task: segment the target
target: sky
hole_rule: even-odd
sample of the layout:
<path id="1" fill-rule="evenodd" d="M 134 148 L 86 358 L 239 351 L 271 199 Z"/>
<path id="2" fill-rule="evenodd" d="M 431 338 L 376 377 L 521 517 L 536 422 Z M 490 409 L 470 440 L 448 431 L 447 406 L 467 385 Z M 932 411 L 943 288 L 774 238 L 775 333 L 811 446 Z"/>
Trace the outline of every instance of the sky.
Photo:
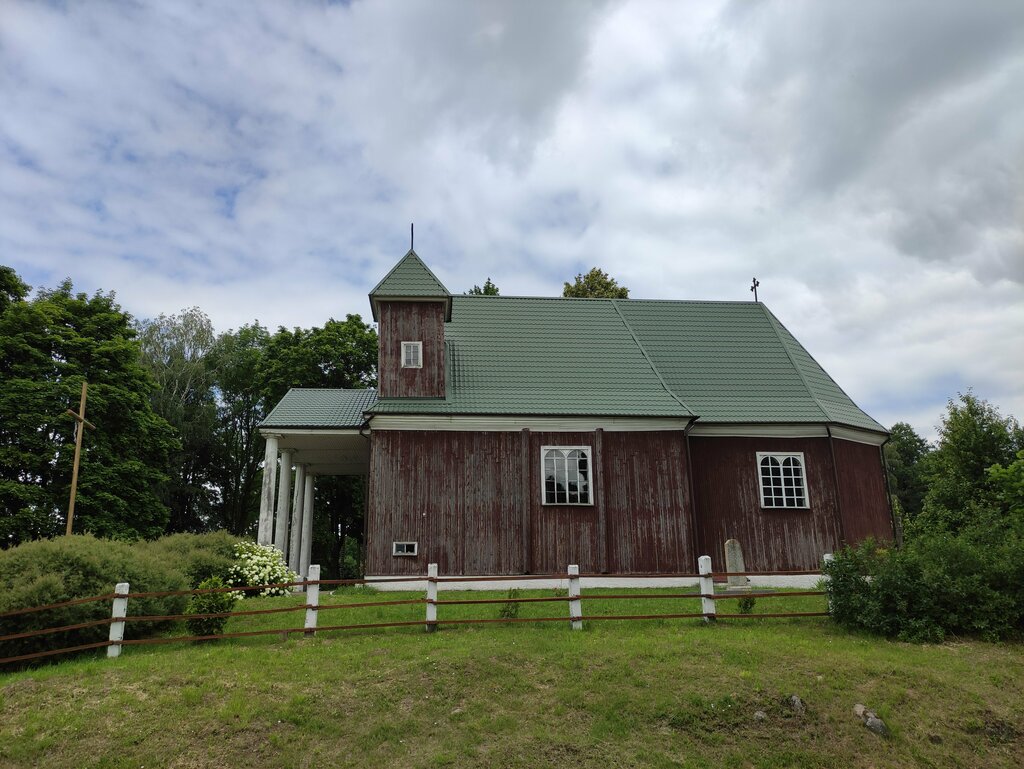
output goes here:
<path id="1" fill-rule="evenodd" d="M 639 298 L 749 300 L 752 277 L 760 281 L 759 296 L 860 406 L 885 425 L 904 420 L 931 439 L 949 398 L 967 389 L 1024 419 L 1024 3 L 991 1 L 565 2 L 247 0 L 243 2 L 0 2 L 0 259 L 38 289 L 71 277 L 80 291 L 113 290 L 124 309 L 142 319 L 199 305 L 222 331 L 256 320 L 269 327 L 314 326 L 355 312 L 369 320 L 367 293 L 409 248 L 409 223 L 416 222 L 416 251 L 453 293 L 493 279 L 504 295 L 560 295 L 563 282 L 598 265 Z"/>

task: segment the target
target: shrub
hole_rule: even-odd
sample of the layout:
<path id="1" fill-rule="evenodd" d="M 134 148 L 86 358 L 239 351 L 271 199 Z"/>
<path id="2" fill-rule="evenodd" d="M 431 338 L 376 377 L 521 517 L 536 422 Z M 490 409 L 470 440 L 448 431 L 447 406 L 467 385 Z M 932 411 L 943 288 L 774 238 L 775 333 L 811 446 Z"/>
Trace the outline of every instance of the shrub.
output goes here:
<path id="1" fill-rule="evenodd" d="M 110 593 L 118 582 L 129 582 L 132 593 L 187 589 L 188 585 L 182 573 L 130 543 L 98 539 L 90 535 L 75 536 L 29 542 L 0 552 L 0 613 Z M 3 635 L 82 623 L 111 617 L 111 600 L 106 600 L 3 618 Z M 0 658 L 105 641 L 108 636 L 108 625 L 98 626 L 0 642 Z M 188 596 L 168 596 L 128 600 L 128 616 L 181 614 L 185 607 Z M 172 625 L 169 621 L 126 624 L 125 638 L 140 638 L 161 633 Z"/>
<path id="2" fill-rule="evenodd" d="M 223 531 L 201 534 L 178 533 L 147 542 L 139 542 L 136 546 L 163 560 L 184 574 L 188 580 L 190 587 L 195 588 L 202 582 L 212 577 L 217 577 L 226 581 L 229 577 L 231 568 L 235 561 L 234 547 L 240 542 L 240 538 Z"/>
<path id="3" fill-rule="evenodd" d="M 738 612 L 741 614 L 752 614 L 757 600 L 751 596 L 744 596 L 738 600 Z"/>
<path id="4" fill-rule="evenodd" d="M 246 540 L 237 543 L 234 548 L 235 562 L 229 571 L 228 584 L 235 586 L 261 585 L 290 582 L 297 580 L 297 575 L 290 572 L 281 552 L 272 546 L 263 546 L 251 541 Z M 243 597 L 260 596 L 275 596 L 288 594 L 288 588 L 266 588 L 261 590 L 242 591 Z"/>
<path id="5" fill-rule="evenodd" d="M 901 549 L 883 549 L 870 542 L 841 551 L 825 570 L 830 578 L 827 587 L 833 618 L 841 625 L 907 641 L 942 641 L 947 634 L 970 635 L 995 640 L 1024 629 L 1024 553 L 1020 542 L 1010 538 L 997 542 L 978 540 L 966 532 L 956 536 L 946 533 L 921 535 Z"/>
<path id="6" fill-rule="evenodd" d="M 520 604 L 511 599 L 519 598 L 519 590 L 514 588 L 508 590 L 507 598 L 510 599 L 506 603 L 502 604 L 499 613 L 499 618 L 507 620 L 516 619 L 519 615 Z"/>
<path id="7" fill-rule="evenodd" d="M 233 592 L 195 594 L 190 599 L 186 614 L 211 614 L 231 612 L 238 598 L 237 593 Z M 229 617 L 196 617 L 186 620 L 186 625 L 190 634 L 197 636 L 205 636 L 220 635 L 228 621 Z M 198 589 L 214 589 L 228 587 L 220 577 L 214 576 L 205 580 L 198 585 Z"/>

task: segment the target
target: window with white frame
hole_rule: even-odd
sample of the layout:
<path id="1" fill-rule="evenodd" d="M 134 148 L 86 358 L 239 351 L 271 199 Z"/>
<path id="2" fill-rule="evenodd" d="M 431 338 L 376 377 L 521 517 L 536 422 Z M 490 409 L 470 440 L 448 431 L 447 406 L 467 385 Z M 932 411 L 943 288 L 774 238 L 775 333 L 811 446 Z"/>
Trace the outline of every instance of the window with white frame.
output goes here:
<path id="1" fill-rule="evenodd" d="M 542 494 L 543 504 L 592 505 L 593 501 L 591 485 L 592 478 L 591 467 L 591 448 L 584 446 L 569 446 L 565 447 L 543 446 L 541 450 L 541 460 Z"/>
<path id="2" fill-rule="evenodd" d="M 402 368 L 422 368 L 422 342 L 416 341 L 402 341 Z"/>
<path id="3" fill-rule="evenodd" d="M 393 542 L 393 556 L 416 556 L 418 552 L 418 542 L 397 542 Z"/>
<path id="4" fill-rule="evenodd" d="M 809 508 L 809 499 L 805 473 L 804 453 L 758 452 L 757 457 L 760 482 L 761 505 L 765 508 Z"/>

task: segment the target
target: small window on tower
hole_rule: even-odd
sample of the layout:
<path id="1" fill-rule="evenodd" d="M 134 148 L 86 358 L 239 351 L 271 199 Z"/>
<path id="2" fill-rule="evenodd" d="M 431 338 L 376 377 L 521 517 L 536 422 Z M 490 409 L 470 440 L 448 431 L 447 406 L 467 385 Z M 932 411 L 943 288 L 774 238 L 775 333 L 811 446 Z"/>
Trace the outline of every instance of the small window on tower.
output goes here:
<path id="1" fill-rule="evenodd" d="M 422 342 L 418 341 L 414 342 L 402 341 L 402 368 L 422 368 Z"/>

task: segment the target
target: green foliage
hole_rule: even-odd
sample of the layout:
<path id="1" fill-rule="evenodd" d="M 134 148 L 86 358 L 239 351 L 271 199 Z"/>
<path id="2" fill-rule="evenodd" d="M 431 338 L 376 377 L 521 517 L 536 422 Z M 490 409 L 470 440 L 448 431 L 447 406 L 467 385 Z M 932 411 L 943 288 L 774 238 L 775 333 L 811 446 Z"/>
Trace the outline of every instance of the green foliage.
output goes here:
<path id="1" fill-rule="evenodd" d="M 210 578 L 219 578 L 226 581 L 235 562 L 235 548 L 240 542 L 239 537 L 223 531 L 202 534 L 180 533 L 167 536 L 148 542 L 140 542 L 136 546 L 153 557 L 171 565 L 184 574 L 190 586 L 196 588 L 204 581 Z"/>
<path id="2" fill-rule="evenodd" d="M 564 282 L 563 297 L 592 298 L 628 298 L 629 289 L 618 285 L 617 281 L 595 266 L 586 275 L 577 274 L 573 283 Z"/>
<path id="3" fill-rule="evenodd" d="M 97 539 L 89 534 L 26 543 L 0 552 L 0 613 L 25 608 L 111 593 L 118 582 L 128 582 L 132 592 L 179 590 L 188 588 L 184 575 L 164 559 L 130 543 Z M 82 623 L 111 617 L 111 600 L 106 600 L 3 618 L 3 635 Z M 0 642 L 0 658 L 104 641 L 109 636 L 106 624 L 34 637 Z M 181 614 L 186 604 L 187 596 L 167 596 L 155 598 L 133 598 L 128 600 L 128 616 Z M 126 623 L 125 638 L 139 638 L 162 633 L 171 626 L 166 622 Z"/>
<path id="4" fill-rule="evenodd" d="M 161 494 L 169 452 L 177 446 L 171 427 L 153 411 L 149 398 L 154 383 L 139 361 L 139 347 L 130 318 L 115 302 L 113 294 L 74 293 L 69 279 L 53 290 L 40 290 L 32 300 L 24 299 L 26 286 L 8 272 L 3 275 L 4 310 L 0 314 L 0 497 L 0 547 L 61 532 L 69 495 L 75 423 L 65 412 L 69 407 L 77 410 L 83 379 L 90 383 L 86 416 L 98 427 L 84 436 L 74 530 L 125 539 L 159 536 L 167 525 L 168 511 Z"/>
<path id="5" fill-rule="evenodd" d="M 927 486 L 923 473 L 923 461 L 931 450 L 930 445 L 906 422 L 898 422 L 891 427 L 890 439 L 884 448 L 886 462 L 892 494 L 903 518 L 911 520 L 915 519 L 920 513 Z"/>
<path id="6" fill-rule="evenodd" d="M 947 634 L 978 636 L 992 641 L 1024 630 L 1024 539 L 1018 534 L 993 543 L 976 532 L 965 532 L 958 536 L 932 532 L 919 536 L 901 549 L 879 549 L 872 541 L 841 551 L 824 570 L 830 578 L 827 587 L 833 618 L 842 626 L 908 641 L 942 641 Z"/>
<path id="7" fill-rule="evenodd" d="M 228 592 L 208 593 L 193 595 L 190 600 L 186 612 L 191 615 L 198 614 L 214 614 L 231 612 L 238 598 L 237 592 Z M 189 634 L 197 636 L 212 636 L 221 634 L 229 619 L 228 617 L 192 617 L 185 621 Z M 198 586 L 200 590 L 227 588 L 226 583 L 218 577 L 214 576 L 202 581 Z"/>
<path id="8" fill-rule="evenodd" d="M 756 598 L 749 596 L 745 596 L 737 601 L 739 614 L 752 614 L 756 603 Z"/>
<path id="9" fill-rule="evenodd" d="M 500 294 L 499 289 L 491 280 L 488 276 L 483 286 L 475 285 L 468 291 L 466 293 L 470 295 L 498 296 Z"/>
<path id="10" fill-rule="evenodd" d="M 519 597 L 519 590 L 515 588 L 510 588 L 507 594 L 508 601 L 501 605 L 499 612 L 499 619 L 509 620 L 518 618 L 519 614 L 520 603 L 514 601 Z"/>
<path id="11" fill-rule="evenodd" d="M 1013 462 L 1018 451 L 1024 448 L 1024 431 L 1013 417 L 1003 417 L 996 407 L 968 391 L 949 401 L 946 414 L 939 429 L 939 440 L 936 450 L 927 455 L 923 461 L 925 478 L 928 486 L 921 515 L 915 521 L 908 532 L 916 536 L 921 532 L 944 531 L 956 533 L 976 520 L 990 515 L 992 506 L 999 501 L 994 498 L 988 469 L 994 465 L 1007 466 Z"/>
<path id="12" fill-rule="evenodd" d="M 30 288 L 20 277 L 13 268 L 0 264 L 0 314 L 1 316 L 12 303 L 23 301 L 28 295 Z"/>
<path id="13" fill-rule="evenodd" d="M 163 500 L 170 512 L 168 531 L 202 531 L 207 527 L 216 496 L 210 471 L 218 454 L 219 445 L 216 439 L 217 413 L 213 387 L 213 375 L 207 358 L 216 337 L 209 318 L 196 306 L 169 316 L 164 315 L 138 323 L 141 362 L 157 383 L 150 397 L 154 411 L 173 427 L 180 441 L 168 459 L 169 483 L 164 487 Z"/>
<path id="14" fill-rule="evenodd" d="M 234 546 L 235 562 L 230 569 L 227 582 L 231 585 L 240 587 L 283 583 L 297 580 L 297 575 L 289 571 L 281 552 L 272 546 L 264 546 L 248 540 L 243 540 Z M 265 588 L 261 590 L 242 591 L 244 597 L 287 595 L 290 591 L 285 587 L 279 588 Z"/>

